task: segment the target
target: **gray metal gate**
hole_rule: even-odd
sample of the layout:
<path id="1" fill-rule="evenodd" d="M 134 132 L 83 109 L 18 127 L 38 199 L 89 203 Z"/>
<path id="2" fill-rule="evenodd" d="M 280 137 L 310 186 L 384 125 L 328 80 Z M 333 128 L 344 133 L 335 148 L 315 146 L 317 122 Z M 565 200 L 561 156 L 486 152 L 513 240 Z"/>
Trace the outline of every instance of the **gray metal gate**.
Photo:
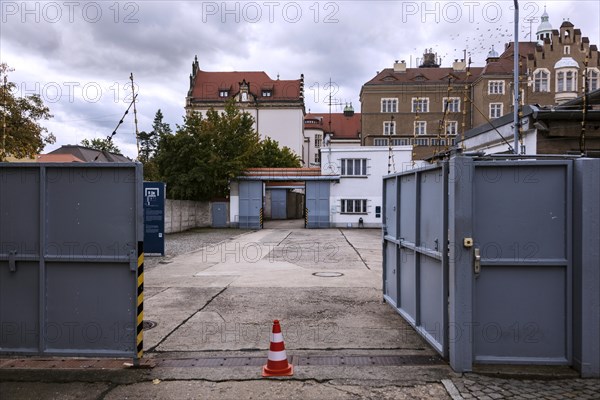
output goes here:
<path id="1" fill-rule="evenodd" d="M 212 202 L 211 205 L 211 220 L 212 218 L 211 226 L 215 228 L 221 228 L 227 226 L 227 207 L 228 203 L 224 202 Z"/>
<path id="2" fill-rule="evenodd" d="M 286 203 L 287 195 L 287 189 L 270 189 L 271 195 L 271 219 L 287 219 L 287 201 Z"/>
<path id="3" fill-rule="evenodd" d="M 384 272 L 383 281 L 384 297 L 436 350 L 449 359 L 452 367 L 458 371 L 470 371 L 473 363 L 546 364 L 574 365 L 586 376 L 600 376 L 600 297 L 597 288 L 600 283 L 600 227 L 598 178 L 600 174 L 600 160 L 580 159 L 557 159 L 547 160 L 456 157 L 438 166 L 384 177 Z M 578 214 L 575 210 L 585 210 L 585 216 Z M 593 248 L 580 243 L 594 243 Z"/>
<path id="4" fill-rule="evenodd" d="M 441 354 L 447 357 L 447 312 L 448 274 L 448 257 L 443 245 L 447 242 L 446 211 L 445 203 L 447 188 L 444 182 L 445 167 L 434 167 L 396 175 L 384 181 L 384 269 L 383 273 L 384 285 L 384 298 Z"/>
<path id="5" fill-rule="evenodd" d="M 263 185 L 262 181 L 239 181 L 239 227 L 243 229 L 262 229 L 263 198 Z"/>
<path id="6" fill-rule="evenodd" d="M 329 207 L 330 185 L 330 181 L 306 181 L 306 210 L 307 214 L 306 218 L 307 222 L 306 228 L 330 228 L 330 212 Z"/>
<path id="7" fill-rule="evenodd" d="M 143 225 L 142 173 L 140 164 L 73 164 L 14 164 L 0 163 L 0 328 L 0 354 L 79 356 L 141 357 L 143 349 L 142 335 L 143 309 L 143 255 L 142 251 Z"/>

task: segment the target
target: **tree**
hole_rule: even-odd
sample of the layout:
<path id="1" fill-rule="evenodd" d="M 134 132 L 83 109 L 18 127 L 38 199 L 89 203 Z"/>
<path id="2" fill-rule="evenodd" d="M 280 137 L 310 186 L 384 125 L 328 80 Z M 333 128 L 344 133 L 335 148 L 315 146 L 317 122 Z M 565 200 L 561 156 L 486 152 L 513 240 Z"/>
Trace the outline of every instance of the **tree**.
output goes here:
<path id="1" fill-rule="evenodd" d="M 48 133 L 48 129 L 40 125 L 40 121 L 52 118 L 49 108 L 45 106 L 40 96 L 36 94 L 19 97 L 15 95 L 16 84 L 8 81 L 8 72 L 14 71 L 5 63 L 0 63 L 0 115 L 0 161 L 5 160 L 8 154 L 18 158 L 32 158 L 43 150 L 46 144 L 53 144 L 56 139 L 52 133 Z"/>
<path id="2" fill-rule="evenodd" d="M 301 167 L 301 163 L 299 157 L 296 155 L 287 147 L 280 148 L 278 142 L 268 137 L 261 142 L 261 145 L 260 153 L 256 165 L 258 167 L 275 167 L 282 168 L 289 167 L 287 168 Z"/>
<path id="3" fill-rule="evenodd" d="M 144 165 L 144 180 L 152 181 L 156 181 L 160 180 L 160 176 L 155 156 L 158 150 L 158 145 L 161 138 L 167 135 L 171 135 L 171 129 L 168 123 L 163 122 L 163 115 L 160 109 L 156 112 L 151 132 L 146 132 L 144 131 L 139 133 L 140 147 L 139 161 Z"/>
<path id="4" fill-rule="evenodd" d="M 260 150 L 259 136 L 252 127 L 254 121 L 248 113 L 242 113 L 231 100 L 226 104 L 224 113 L 210 109 L 204 117 L 195 113 L 185 116 L 183 126 L 178 126 L 175 135 L 163 135 L 160 139 L 156 157 L 160 175 L 166 181 L 169 198 L 199 200 L 208 200 L 215 197 L 225 197 L 228 193 L 229 180 L 240 175 L 243 171 L 257 161 Z"/>
<path id="5" fill-rule="evenodd" d="M 103 139 L 99 138 L 95 138 L 91 140 L 91 141 L 87 139 L 83 139 L 80 143 L 82 146 L 90 148 L 101 151 L 105 151 L 116 154 L 122 154 L 119 148 L 108 138 Z"/>

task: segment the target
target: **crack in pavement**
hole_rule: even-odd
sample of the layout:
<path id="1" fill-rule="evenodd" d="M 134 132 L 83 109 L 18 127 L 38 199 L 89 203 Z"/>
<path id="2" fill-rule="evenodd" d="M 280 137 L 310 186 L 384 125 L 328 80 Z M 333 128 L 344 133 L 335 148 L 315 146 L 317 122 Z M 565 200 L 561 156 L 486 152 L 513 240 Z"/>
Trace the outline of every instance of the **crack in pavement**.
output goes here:
<path id="1" fill-rule="evenodd" d="M 371 269 L 367 264 L 365 260 L 364 260 L 362 256 L 359 252 L 352 244 L 346 236 L 341 229 L 338 229 L 341 234 L 349 245 L 356 253 L 365 266 L 368 270 L 372 270 Z"/>
<path id="2" fill-rule="evenodd" d="M 158 347 L 163 343 L 182 326 L 186 323 L 198 313 L 202 311 L 207 307 L 219 296 L 228 289 L 229 285 L 225 287 L 206 302 L 206 304 L 196 311 L 189 316 L 180 323 L 156 344 L 146 351 L 148 353 L 152 353 Z"/>

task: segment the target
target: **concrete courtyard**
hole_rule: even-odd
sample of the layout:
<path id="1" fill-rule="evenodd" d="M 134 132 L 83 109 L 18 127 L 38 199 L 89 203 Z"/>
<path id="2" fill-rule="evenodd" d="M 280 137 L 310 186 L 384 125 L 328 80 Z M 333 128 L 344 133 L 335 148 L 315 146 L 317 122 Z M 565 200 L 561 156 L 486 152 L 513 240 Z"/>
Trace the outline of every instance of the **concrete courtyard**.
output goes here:
<path id="1" fill-rule="evenodd" d="M 131 368 L 125 359 L 108 365 L 99 360 L 96 368 L 88 360 L 65 367 L 58 361 L 44 367 L 19 367 L 16 360 L 0 359 L 0 399 L 46 398 L 61 399 L 89 398 L 96 399 L 267 399 L 272 398 L 305 399 L 387 398 L 391 399 L 500 398 L 535 393 L 540 399 L 551 386 L 534 381 L 517 389 L 510 379 L 488 378 L 473 374 L 455 374 L 393 309 L 382 301 L 382 260 L 380 231 L 365 229 L 304 230 L 286 222 L 271 222 L 268 230 L 225 232 L 226 240 L 198 240 L 192 250 L 176 256 L 148 259 L 146 264 L 144 313 L 148 328 L 144 334 L 145 353 L 141 368 Z M 281 322 L 288 357 L 294 365 L 294 377 L 264 379 L 260 367 L 266 363 L 273 319 Z M 600 389 L 597 382 L 575 379 L 571 370 L 551 371 L 557 382 L 549 395 L 565 390 L 579 398 L 594 398 Z"/>

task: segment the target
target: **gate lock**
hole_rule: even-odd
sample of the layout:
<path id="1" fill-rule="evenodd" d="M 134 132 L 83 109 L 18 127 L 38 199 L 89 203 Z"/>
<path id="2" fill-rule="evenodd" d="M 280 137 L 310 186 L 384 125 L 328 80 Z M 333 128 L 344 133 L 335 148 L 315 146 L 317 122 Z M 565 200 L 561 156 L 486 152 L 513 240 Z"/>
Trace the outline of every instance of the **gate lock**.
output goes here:
<path id="1" fill-rule="evenodd" d="M 10 250 L 8 256 L 9 271 L 12 272 L 16 272 L 16 250 Z"/>

